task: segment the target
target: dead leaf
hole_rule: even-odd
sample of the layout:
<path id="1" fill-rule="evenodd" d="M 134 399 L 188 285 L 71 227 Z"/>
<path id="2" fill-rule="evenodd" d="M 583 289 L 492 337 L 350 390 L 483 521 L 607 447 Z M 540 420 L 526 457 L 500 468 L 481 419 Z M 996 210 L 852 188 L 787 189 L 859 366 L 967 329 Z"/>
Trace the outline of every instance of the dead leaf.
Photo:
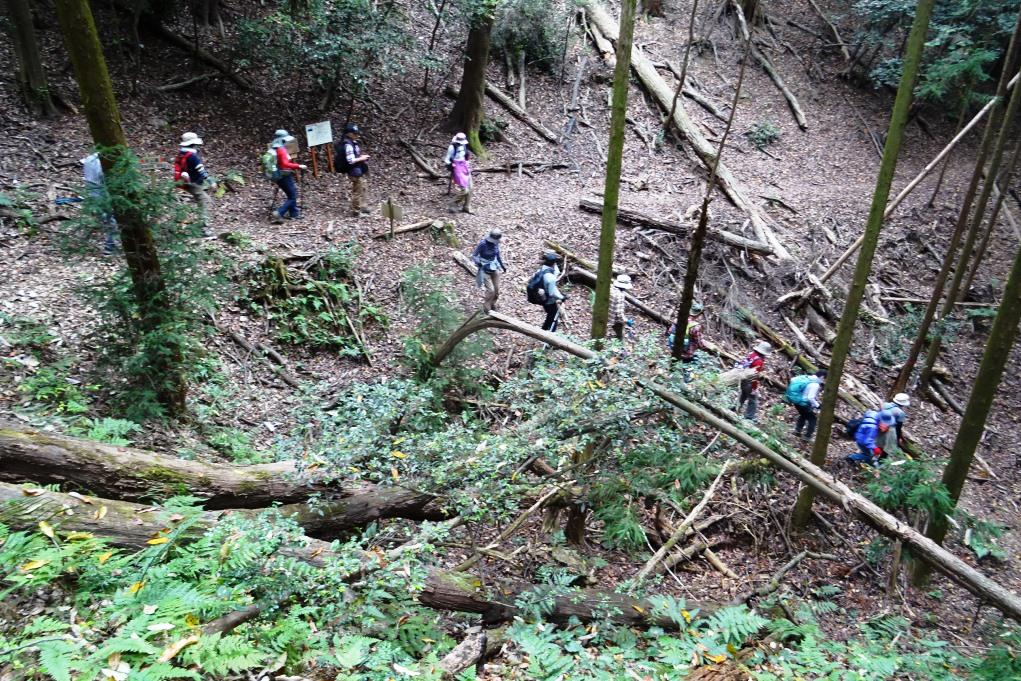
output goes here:
<path id="1" fill-rule="evenodd" d="M 92 505 L 94 502 L 87 497 L 76 492 L 69 492 L 67 495 L 78 500 L 86 504 Z"/>
<path id="2" fill-rule="evenodd" d="M 40 560 L 32 560 L 20 566 L 19 570 L 26 572 L 38 569 L 46 565 L 51 561 L 47 560 Z"/>
<path id="3" fill-rule="evenodd" d="M 165 544 L 171 540 L 165 536 L 159 536 L 161 537 L 156 537 L 148 540 L 147 543 L 148 545 L 155 546 Z"/>
<path id="4" fill-rule="evenodd" d="M 41 489 L 35 488 L 23 488 L 21 493 L 25 496 L 37 496 L 41 495 L 46 491 Z"/>
<path id="5" fill-rule="evenodd" d="M 39 531 L 49 538 L 55 540 L 55 534 L 54 530 L 50 524 L 45 521 L 41 521 L 38 523 Z"/>
<path id="6" fill-rule="evenodd" d="M 94 513 L 94 518 L 97 520 L 101 520 L 107 515 L 108 509 L 105 505 L 101 505 Z"/>
<path id="7" fill-rule="evenodd" d="M 105 552 L 96 557 L 100 565 L 104 564 L 106 562 L 113 556 L 113 552 Z"/>
<path id="8" fill-rule="evenodd" d="M 199 641 L 199 636 L 194 634 L 179 640 L 167 647 L 159 657 L 159 662 L 169 662 L 186 647 L 194 644 Z"/>
<path id="9" fill-rule="evenodd" d="M 132 584 L 129 588 L 129 593 L 134 594 L 138 593 L 145 585 L 145 581 L 139 581 Z"/>

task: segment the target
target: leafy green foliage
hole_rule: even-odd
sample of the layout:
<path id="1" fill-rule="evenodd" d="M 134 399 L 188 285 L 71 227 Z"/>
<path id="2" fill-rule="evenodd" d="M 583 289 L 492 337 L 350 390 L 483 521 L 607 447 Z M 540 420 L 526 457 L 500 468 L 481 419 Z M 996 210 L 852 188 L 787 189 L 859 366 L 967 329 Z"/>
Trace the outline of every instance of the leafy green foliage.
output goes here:
<path id="1" fill-rule="evenodd" d="M 761 150 L 773 144 L 779 140 L 781 136 L 781 132 L 775 123 L 768 121 L 761 121 L 754 124 L 745 134 L 748 139 L 757 149 Z"/>
<path id="2" fill-rule="evenodd" d="M 85 419 L 81 423 L 70 430 L 71 434 L 78 435 L 85 438 L 118 446 L 126 446 L 131 444 L 133 434 L 142 431 L 137 423 L 127 420 L 105 417 L 107 418 Z"/>
<path id="3" fill-rule="evenodd" d="M 561 0 L 505 0 L 497 7 L 492 32 L 493 51 L 498 55 L 505 54 L 516 61 L 517 55 L 523 52 L 526 56 L 528 64 L 538 65 L 551 69 L 560 63 L 565 45 L 568 22 L 574 9 L 569 1 Z"/>
<path id="4" fill-rule="evenodd" d="M 969 514 L 958 508 L 955 514 L 963 520 L 964 529 L 962 541 L 975 555 L 980 560 L 988 556 L 1001 561 L 1008 559 L 1007 553 L 998 545 L 996 540 L 1004 535 L 1006 528 L 993 522 L 982 520 Z"/>
<path id="5" fill-rule="evenodd" d="M 906 514 L 912 511 L 920 511 L 930 516 L 949 513 L 953 510 L 954 505 L 948 491 L 939 479 L 940 472 L 933 461 L 922 459 L 906 459 L 879 468 L 877 476 L 869 482 L 866 488 L 866 495 L 873 501 L 889 512 Z"/>

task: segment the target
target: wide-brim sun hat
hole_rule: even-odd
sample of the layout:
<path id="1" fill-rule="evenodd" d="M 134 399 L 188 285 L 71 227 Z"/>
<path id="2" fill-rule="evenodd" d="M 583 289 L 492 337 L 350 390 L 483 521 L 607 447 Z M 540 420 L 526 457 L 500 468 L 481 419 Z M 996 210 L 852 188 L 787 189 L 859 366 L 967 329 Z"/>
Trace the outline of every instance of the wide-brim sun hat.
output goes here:
<path id="1" fill-rule="evenodd" d="M 755 345 L 753 349 L 759 354 L 764 356 L 771 355 L 773 348 L 769 343 L 764 341 L 760 341 Z"/>
<path id="2" fill-rule="evenodd" d="M 499 242 L 502 238 L 503 235 L 501 229 L 495 228 L 490 230 L 485 239 L 493 243 Z"/>
<path id="3" fill-rule="evenodd" d="M 691 303 L 691 307 L 689 311 L 689 315 L 701 315 L 704 311 L 704 307 L 702 303 L 695 301 Z"/>
<path id="4" fill-rule="evenodd" d="M 613 286 L 620 289 L 624 290 L 628 290 L 634 288 L 630 276 L 626 274 L 622 274 L 617 276 L 613 282 Z"/>
<path id="5" fill-rule="evenodd" d="M 195 132 L 187 132 L 183 134 L 182 133 L 180 145 L 183 146 L 195 146 L 204 144 L 204 141 Z"/>
<path id="6" fill-rule="evenodd" d="M 905 393 L 899 393 L 893 397 L 893 403 L 901 407 L 906 407 L 910 406 L 910 400 L 909 396 Z"/>
<path id="7" fill-rule="evenodd" d="M 463 144 L 468 142 L 468 139 L 465 133 L 457 133 L 452 139 L 452 143 L 459 144 Z"/>

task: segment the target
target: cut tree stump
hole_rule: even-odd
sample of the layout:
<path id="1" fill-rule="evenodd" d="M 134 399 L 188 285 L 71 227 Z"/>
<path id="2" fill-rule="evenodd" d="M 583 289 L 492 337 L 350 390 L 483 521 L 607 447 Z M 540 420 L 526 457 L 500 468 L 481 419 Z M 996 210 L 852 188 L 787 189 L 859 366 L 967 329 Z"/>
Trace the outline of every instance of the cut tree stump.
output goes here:
<path id="1" fill-rule="evenodd" d="M 617 219 L 621 223 L 645 227 L 684 236 L 692 230 L 689 226 L 683 223 L 662 218 L 638 211 L 619 207 Z M 774 252 L 772 247 L 763 242 L 752 240 L 724 230 L 710 229 L 707 234 L 708 238 L 724 244 L 754 252 L 768 255 Z M 594 199 L 582 198 L 579 202 L 579 208 L 585 211 L 600 214 L 604 211 L 602 202 Z"/>

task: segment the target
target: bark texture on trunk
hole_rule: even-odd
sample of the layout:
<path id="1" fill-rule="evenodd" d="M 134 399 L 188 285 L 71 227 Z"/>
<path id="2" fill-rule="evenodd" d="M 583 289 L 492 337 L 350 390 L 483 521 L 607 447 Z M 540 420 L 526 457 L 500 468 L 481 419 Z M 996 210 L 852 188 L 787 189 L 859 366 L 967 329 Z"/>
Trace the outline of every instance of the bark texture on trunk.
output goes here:
<path id="1" fill-rule="evenodd" d="M 6 0 L 8 14 L 11 24 L 11 36 L 17 64 L 16 76 L 25 104 L 33 114 L 49 117 L 57 113 L 50 91 L 45 71 L 40 54 L 29 0 Z"/>
<path id="2" fill-rule="evenodd" d="M 479 129 L 484 116 L 484 98 L 486 90 L 486 70 L 488 65 L 493 19 L 489 14 L 474 20 L 469 31 L 465 54 L 463 73 L 457 99 L 450 116 L 450 125 L 466 133 L 469 139 L 471 149 L 482 158 L 486 154 L 479 137 Z"/>
<path id="3" fill-rule="evenodd" d="M 902 75 L 891 116 L 886 143 L 860 252 L 833 346 L 811 459 L 812 464 L 820 466 L 825 463 L 834 423 L 834 415 L 843 369 L 850 350 L 854 331 L 884 219 L 884 214 L 900 151 L 903 133 L 913 96 L 913 91 L 919 68 L 934 0 L 919 0 L 906 50 Z M 804 528 L 811 519 L 811 509 L 816 490 L 806 485 L 801 490 L 791 515 L 791 525 L 796 528 Z"/>

